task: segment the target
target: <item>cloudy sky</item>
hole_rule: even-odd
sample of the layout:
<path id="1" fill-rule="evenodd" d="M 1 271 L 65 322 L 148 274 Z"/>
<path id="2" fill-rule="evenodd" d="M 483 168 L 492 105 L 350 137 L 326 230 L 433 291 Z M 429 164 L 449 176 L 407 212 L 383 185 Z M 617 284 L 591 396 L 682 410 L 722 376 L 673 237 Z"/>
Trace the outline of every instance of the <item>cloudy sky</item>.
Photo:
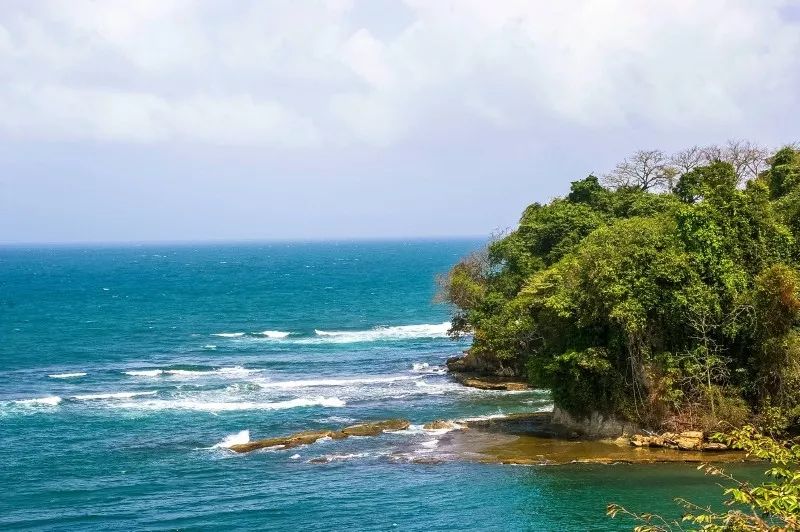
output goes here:
<path id="1" fill-rule="evenodd" d="M 569 181 L 606 170 L 635 149 L 657 147 L 667 150 L 737 137 L 772 145 L 800 140 L 800 0 L 545 1 L 524 0 L 306 0 L 235 2 L 175 0 L 3 0 L 0 11 L 0 242 L 44 242 L 399 237 L 485 234 L 514 224 L 524 205 L 565 193 Z"/>

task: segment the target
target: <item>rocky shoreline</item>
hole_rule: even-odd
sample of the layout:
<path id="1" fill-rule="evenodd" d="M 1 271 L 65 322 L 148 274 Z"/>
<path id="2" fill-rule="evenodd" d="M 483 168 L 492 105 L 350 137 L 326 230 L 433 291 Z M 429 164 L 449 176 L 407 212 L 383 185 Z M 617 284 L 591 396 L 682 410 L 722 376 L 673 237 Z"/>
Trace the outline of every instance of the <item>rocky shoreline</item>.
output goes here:
<path id="1" fill-rule="evenodd" d="M 708 441 L 707 435 L 696 431 L 689 431 L 677 434 L 647 435 L 638 434 L 611 439 L 588 438 L 554 421 L 553 412 L 518 413 L 488 419 L 436 420 L 425 424 L 422 429 L 441 435 L 438 443 L 439 459 L 430 455 L 413 457 L 409 461 L 420 463 L 439 463 L 446 460 L 462 460 L 487 463 L 526 465 L 555 465 L 577 463 L 610 464 L 614 463 L 715 462 L 738 462 L 746 460 L 743 452 L 731 450 L 722 444 Z M 404 431 L 411 426 L 410 421 L 403 419 L 391 419 L 351 425 L 340 429 L 307 431 L 233 445 L 228 449 L 237 453 L 247 453 L 262 449 L 285 449 L 312 444 L 324 438 L 339 440 L 354 436 L 368 436 L 377 437 L 386 432 Z M 328 463 L 323 459 L 313 459 L 311 463 Z"/>
<path id="2" fill-rule="evenodd" d="M 742 461 L 746 458 L 742 452 L 729 449 L 725 444 L 708 440 L 708 434 L 698 431 L 686 431 L 679 433 L 646 434 L 636 426 L 597 414 L 578 420 L 556 407 L 552 411 L 511 414 L 485 418 L 454 420 L 435 420 L 423 425 L 422 429 L 441 436 L 437 443 L 441 455 L 457 459 L 490 463 L 536 465 L 578 463 L 720 462 Z M 247 453 L 262 449 L 285 449 L 312 444 L 322 439 L 340 440 L 353 436 L 379 436 L 386 432 L 400 432 L 412 426 L 406 418 L 365 422 L 336 429 L 306 431 L 232 445 L 228 448 L 235 453 Z M 480 357 L 467 355 L 447 359 L 449 374 L 462 385 L 487 390 L 516 391 L 527 390 L 531 387 L 520 379 L 515 368 L 505 368 Z M 411 461 L 430 463 L 443 461 L 429 456 L 421 456 Z M 326 460 L 312 461 L 321 464 Z"/>

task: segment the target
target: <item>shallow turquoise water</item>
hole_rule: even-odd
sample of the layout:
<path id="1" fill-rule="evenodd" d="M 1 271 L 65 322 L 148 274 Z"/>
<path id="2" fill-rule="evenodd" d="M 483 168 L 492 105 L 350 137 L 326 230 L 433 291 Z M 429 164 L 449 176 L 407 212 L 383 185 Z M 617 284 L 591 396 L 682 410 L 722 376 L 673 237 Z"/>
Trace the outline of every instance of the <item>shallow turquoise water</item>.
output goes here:
<path id="1" fill-rule="evenodd" d="M 335 427 L 362 420 L 407 417 L 416 425 L 438 418 L 456 419 L 548 408 L 547 392 L 505 393 L 468 389 L 451 382 L 441 369 L 445 359 L 468 345 L 445 338 L 448 308 L 433 304 L 434 277 L 481 243 L 473 241 L 195 245 L 44 249 L 0 247 L 0 529 L 97 530 L 122 529 L 327 529 L 344 527 L 373 530 L 617 530 L 626 526 L 604 517 L 605 504 L 614 500 L 643 510 L 678 513 L 670 499 L 678 494 L 702 502 L 717 500 L 718 489 L 691 466 L 621 466 L 515 467 L 447 461 L 433 466 L 413 463 L 415 456 L 437 456 L 437 437 L 418 428 L 379 437 L 320 442 L 303 448 L 235 455 L 223 447 L 224 442 L 277 435 L 312 428 Z"/>

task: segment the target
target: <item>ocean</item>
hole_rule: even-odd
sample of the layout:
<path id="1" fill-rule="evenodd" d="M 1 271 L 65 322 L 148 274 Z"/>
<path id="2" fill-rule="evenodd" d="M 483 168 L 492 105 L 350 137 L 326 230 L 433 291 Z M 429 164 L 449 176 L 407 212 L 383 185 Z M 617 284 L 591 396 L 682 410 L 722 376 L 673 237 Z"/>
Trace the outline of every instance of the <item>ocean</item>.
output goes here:
<path id="1" fill-rule="evenodd" d="M 718 488 L 691 465 L 634 465 L 504 466 L 437 457 L 438 435 L 421 427 L 434 419 L 455 420 L 550 408 L 548 391 L 498 392 L 462 387 L 445 374 L 445 360 L 469 347 L 469 338 L 454 342 L 446 336 L 450 308 L 434 302 L 435 276 L 483 243 L 475 240 L 446 241 L 204 244 L 26 248 L 0 247 L 0 530 L 626 530 L 631 524 L 605 517 L 605 505 L 613 500 L 638 510 L 680 515 L 671 498 L 680 496 L 703 502 L 718 500 Z M 409 430 L 373 437 L 325 440 L 300 448 L 235 454 L 226 447 L 237 442 L 400 416 L 413 422 Z"/>

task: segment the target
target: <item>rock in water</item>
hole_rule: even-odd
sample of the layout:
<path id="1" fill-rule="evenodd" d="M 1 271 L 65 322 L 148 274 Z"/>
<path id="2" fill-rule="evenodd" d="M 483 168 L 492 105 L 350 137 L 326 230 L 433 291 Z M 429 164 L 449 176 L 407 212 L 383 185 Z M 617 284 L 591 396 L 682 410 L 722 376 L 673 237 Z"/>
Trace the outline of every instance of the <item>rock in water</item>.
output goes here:
<path id="1" fill-rule="evenodd" d="M 359 424 L 346 427 L 340 431 L 347 436 L 374 436 L 386 431 L 406 430 L 410 425 L 409 420 L 397 419 Z"/>
<path id="2" fill-rule="evenodd" d="M 380 434 L 384 431 L 401 430 L 407 429 L 410 425 L 409 420 L 397 419 L 386 420 L 350 426 L 338 431 L 332 430 L 326 430 L 304 431 L 286 436 L 263 439 L 241 444 L 231 445 L 230 450 L 239 453 L 245 453 L 260 449 L 274 447 L 280 447 L 285 449 L 314 443 L 320 439 L 328 437 L 335 440 L 342 439 L 352 436 L 375 436 Z"/>
<path id="3" fill-rule="evenodd" d="M 327 430 L 321 430 L 319 431 L 306 431 L 282 437 L 268 438 L 230 446 L 230 450 L 239 453 L 251 452 L 251 451 L 264 448 L 275 447 L 290 448 L 313 443 L 322 438 L 329 437 L 336 439 L 341 437 L 338 432 Z"/>
<path id="4" fill-rule="evenodd" d="M 436 420 L 431 422 L 430 422 L 423 425 L 423 428 L 427 430 L 456 430 L 465 428 L 464 426 L 449 420 Z"/>

